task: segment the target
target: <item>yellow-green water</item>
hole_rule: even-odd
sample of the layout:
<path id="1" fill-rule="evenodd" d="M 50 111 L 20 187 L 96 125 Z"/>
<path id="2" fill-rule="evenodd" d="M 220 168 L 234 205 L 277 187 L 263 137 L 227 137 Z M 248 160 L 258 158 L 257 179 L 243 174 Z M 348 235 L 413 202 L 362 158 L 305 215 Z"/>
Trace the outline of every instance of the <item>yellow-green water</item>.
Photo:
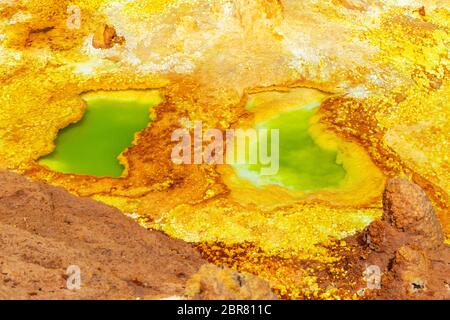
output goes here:
<path id="1" fill-rule="evenodd" d="M 80 121 L 65 128 L 60 131 L 57 138 L 55 152 L 41 159 L 40 163 L 58 172 L 99 176 L 120 177 L 124 169 L 122 165 L 117 158 L 124 150 L 132 144 L 135 134 L 146 127 L 151 119 L 150 109 L 161 101 L 159 95 L 154 91 L 146 92 L 130 91 L 93 94 L 89 94 L 82 98 L 87 102 L 87 108 L 83 117 Z M 261 164 L 236 166 L 239 175 L 259 186 L 275 184 L 284 186 L 293 190 L 310 191 L 331 187 L 336 187 L 345 178 L 346 172 L 337 159 L 336 151 L 325 150 L 316 143 L 310 133 L 311 122 L 319 104 L 312 104 L 311 106 L 280 113 L 276 116 L 257 124 L 256 128 L 279 129 L 279 170 L 277 174 L 268 176 L 260 176 Z M 271 140 L 267 147 L 271 149 Z"/>
<path id="2" fill-rule="evenodd" d="M 110 96 L 104 93 L 97 95 L 90 95 L 83 98 L 87 104 L 86 112 L 80 121 L 65 128 L 60 131 L 57 138 L 55 152 L 41 159 L 40 163 L 47 166 L 51 169 L 58 172 L 99 176 L 120 177 L 124 169 L 117 158 L 124 150 L 132 144 L 136 133 L 148 126 L 149 121 L 151 121 L 150 108 L 160 102 L 159 96 L 154 94 L 147 94 L 134 96 L 130 94 L 127 98 L 126 94 L 119 98 L 115 95 Z"/>
<path id="3" fill-rule="evenodd" d="M 281 113 L 277 116 L 261 123 L 257 124 L 256 128 L 273 129 L 279 129 L 279 170 L 277 174 L 273 175 L 262 176 L 258 175 L 261 169 L 261 164 L 251 165 L 241 165 L 236 167 L 238 175 L 251 181 L 257 186 L 272 185 L 280 185 L 296 191 L 312 191 L 327 188 L 337 187 L 345 178 L 346 172 L 341 163 L 339 163 L 336 151 L 326 150 L 316 143 L 310 133 L 311 123 L 318 107 L 311 108 L 303 108 Z M 269 138 L 268 150 L 271 150 L 271 142 Z"/>

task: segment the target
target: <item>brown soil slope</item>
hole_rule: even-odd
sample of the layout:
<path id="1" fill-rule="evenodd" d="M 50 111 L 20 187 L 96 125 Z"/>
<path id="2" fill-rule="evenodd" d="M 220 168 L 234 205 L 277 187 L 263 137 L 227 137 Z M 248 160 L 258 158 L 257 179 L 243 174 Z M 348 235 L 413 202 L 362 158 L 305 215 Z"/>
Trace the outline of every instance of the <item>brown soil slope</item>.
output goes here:
<path id="1" fill-rule="evenodd" d="M 168 237 L 162 233 L 146 230 L 114 208 L 92 200 L 74 197 L 64 190 L 40 183 L 31 182 L 20 176 L 9 172 L 0 172 L 0 299 L 111 299 L 159 298 L 184 293 L 186 280 L 204 264 L 198 253 L 186 243 Z M 72 265 L 79 266 L 81 273 L 81 290 L 68 290 L 66 285 L 68 277 L 67 268 Z"/>

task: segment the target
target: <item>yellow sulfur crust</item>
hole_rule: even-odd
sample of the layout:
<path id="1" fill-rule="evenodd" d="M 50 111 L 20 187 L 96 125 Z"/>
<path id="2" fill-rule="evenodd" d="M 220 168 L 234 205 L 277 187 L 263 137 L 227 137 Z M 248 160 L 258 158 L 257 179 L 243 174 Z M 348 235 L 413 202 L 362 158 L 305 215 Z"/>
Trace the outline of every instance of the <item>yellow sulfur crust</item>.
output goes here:
<path id="1" fill-rule="evenodd" d="M 345 0 L 303 1 L 292 0 L 128 1 L 82 0 L 66 1 L 21 0 L 0 2 L 0 167 L 22 173 L 32 178 L 65 187 L 71 192 L 106 202 L 136 216 L 141 225 L 163 230 L 171 236 L 198 243 L 205 252 L 216 252 L 212 242 L 222 242 L 231 253 L 242 250 L 238 245 L 252 243 L 245 250 L 260 258 L 248 261 L 235 260 L 225 262 L 235 268 L 255 273 L 268 280 L 285 297 L 352 298 L 352 294 L 331 288 L 320 288 L 313 270 L 298 273 L 294 264 L 265 263 L 266 259 L 318 260 L 328 263 L 339 260 L 325 245 L 359 231 L 381 215 L 381 191 L 385 177 L 406 176 L 424 188 L 433 201 L 448 237 L 450 233 L 449 205 L 450 185 L 450 77 L 449 52 L 450 4 L 448 0 L 386 1 Z M 260 191 L 238 179 L 230 168 L 204 165 L 176 167 L 170 160 L 171 142 L 170 133 L 181 126 L 180 119 L 202 120 L 206 127 L 226 129 L 248 119 L 263 117 L 290 107 L 293 101 L 324 100 L 310 134 L 320 146 L 337 151 L 347 171 L 347 179 L 339 190 L 324 190 L 309 195 L 293 193 L 279 186 Z M 56 173 L 36 163 L 38 159 L 52 152 L 58 131 L 82 118 L 85 106 L 81 96 L 92 91 L 112 91 L 158 89 L 162 99 L 154 109 L 155 119 L 120 157 L 126 168 L 126 174 L 118 179 Z M 126 41 L 109 49 L 97 49 L 92 46 L 92 38 L 98 27 L 106 23 L 113 26 Z M 75 5 L 80 9 L 80 28 L 69 28 L 67 7 Z M 337 277 L 347 277 L 342 270 L 332 269 Z"/>

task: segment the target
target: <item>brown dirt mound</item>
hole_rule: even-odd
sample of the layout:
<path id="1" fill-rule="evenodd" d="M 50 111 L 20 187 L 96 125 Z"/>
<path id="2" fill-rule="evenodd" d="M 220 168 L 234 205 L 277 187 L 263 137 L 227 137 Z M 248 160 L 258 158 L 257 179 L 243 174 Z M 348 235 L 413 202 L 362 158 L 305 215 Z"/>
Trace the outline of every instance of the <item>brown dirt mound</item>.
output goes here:
<path id="1" fill-rule="evenodd" d="M 195 249 L 181 241 L 170 238 L 159 232 L 146 230 L 114 208 L 92 200 L 73 196 L 63 189 L 40 183 L 31 182 L 19 175 L 7 172 L 0 172 L 0 299 L 113 299 L 157 298 L 184 294 L 186 281 L 205 263 Z M 67 290 L 67 268 L 72 265 L 79 266 L 81 273 L 81 290 Z"/>

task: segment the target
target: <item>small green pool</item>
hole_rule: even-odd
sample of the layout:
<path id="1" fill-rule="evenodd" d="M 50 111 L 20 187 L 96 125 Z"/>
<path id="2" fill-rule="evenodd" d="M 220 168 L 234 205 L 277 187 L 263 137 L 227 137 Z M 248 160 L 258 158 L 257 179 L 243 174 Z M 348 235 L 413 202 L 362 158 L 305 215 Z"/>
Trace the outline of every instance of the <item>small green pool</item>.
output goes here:
<path id="1" fill-rule="evenodd" d="M 316 143 L 311 135 L 310 131 L 312 120 L 317 110 L 317 105 L 314 104 L 309 107 L 283 112 L 277 116 L 257 124 L 256 128 L 273 129 L 279 129 L 279 169 L 278 173 L 274 175 L 262 176 L 258 174 L 261 170 L 261 164 L 235 166 L 240 177 L 249 180 L 257 186 L 272 185 L 280 185 L 296 191 L 312 191 L 327 188 L 337 187 L 345 178 L 346 172 L 341 163 L 339 163 L 336 151 L 328 150 L 324 149 Z M 269 138 L 269 151 L 271 143 Z"/>
<path id="2" fill-rule="evenodd" d="M 60 131 L 56 140 L 56 148 L 53 153 L 41 159 L 39 163 L 48 167 L 53 170 L 58 172 L 99 176 L 120 177 L 124 169 L 117 158 L 124 150 L 132 144 L 136 133 L 148 126 L 151 119 L 150 108 L 161 102 L 159 95 L 156 91 L 147 92 L 132 91 L 127 92 L 97 93 L 88 94 L 82 98 L 87 102 L 87 107 L 83 117 L 80 121 L 65 128 Z"/>

